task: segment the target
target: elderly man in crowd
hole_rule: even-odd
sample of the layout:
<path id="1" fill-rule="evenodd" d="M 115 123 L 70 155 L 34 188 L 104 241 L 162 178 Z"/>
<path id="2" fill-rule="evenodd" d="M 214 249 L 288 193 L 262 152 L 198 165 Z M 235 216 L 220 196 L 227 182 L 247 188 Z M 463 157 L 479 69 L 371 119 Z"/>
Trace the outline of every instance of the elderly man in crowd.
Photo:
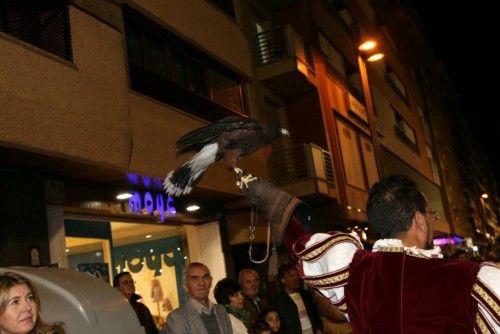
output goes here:
<path id="1" fill-rule="evenodd" d="M 228 315 L 223 305 L 213 304 L 208 298 L 212 284 L 212 277 L 207 266 L 198 262 L 193 262 L 186 267 L 183 278 L 184 286 L 189 298 L 186 303 L 170 313 L 167 319 L 167 333 L 172 334 L 232 334 L 231 323 Z"/>
<path id="2" fill-rule="evenodd" d="M 241 286 L 241 291 L 244 297 L 244 309 L 250 313 L 250 318 L 252 324 L 256 321 L 259 314 L 263 309 L 267 308 L 267 302 L 258 296 L 260 289 L 260 279 L 259 275 L 256 271 L 252 269 L 247 268 L 241 270 L 239 274 L 239 283 Z"/>

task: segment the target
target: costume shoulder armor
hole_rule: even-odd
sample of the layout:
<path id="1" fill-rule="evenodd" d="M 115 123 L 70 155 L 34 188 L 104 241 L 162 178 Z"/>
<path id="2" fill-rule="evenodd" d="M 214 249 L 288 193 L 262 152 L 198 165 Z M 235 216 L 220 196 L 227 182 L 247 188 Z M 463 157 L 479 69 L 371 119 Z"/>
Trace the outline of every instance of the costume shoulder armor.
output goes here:
<path id="1" fill-rule="evenodd" d="M 346 243 L 353 244 L 357 249 L 362 249 L 363 247 L 360 241 L 356 238 L 350 234 L 342 233 L 338 232 L 333 234 L 328 234 L 328 236 L 322 238 L 320 237 L 316 243 L 313 239 L 316 235 L 306 237 L 306 240 L 300 238 L 294 245 L 294 252 L 297 257 L 301 260 L 306 261 L 313 261 L 317 259 L 326 253 L 330 249 L 340 244 Z M 321 236 L 325 236 L 327 234 L 316 234 Z"/>

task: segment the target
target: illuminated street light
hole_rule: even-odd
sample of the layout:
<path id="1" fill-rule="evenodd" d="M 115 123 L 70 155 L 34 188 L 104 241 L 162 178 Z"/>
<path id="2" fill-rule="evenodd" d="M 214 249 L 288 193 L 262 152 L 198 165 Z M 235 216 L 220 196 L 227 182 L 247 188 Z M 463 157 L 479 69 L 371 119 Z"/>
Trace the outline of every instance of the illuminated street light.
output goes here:
<path id="1" fill-rule="evenodd" d="M 373 49 L 377 46 L 377 42 L 372 40 L 369 40 L 365 41 L 359 45 L 358 50 L 363 51 L 368 51 Z"/>
<path id="2" fill-rule="evenodd" d="M 382 59 L 385 55 L 377 50 L 377 43 L 373 40 L 367 40 L 359 45 L 358 49 L 360 52 L 357 57 L 361 83 L 362 84 L 363 92 L 365 99 L 365 103 L 370 131 L 374 148 L 374 154 L 379 177 L 383 177 L 384 173 L 381 154 L 381 146 L 379 140 L 373 103 L 365 60 L 371 62 Z"/>
<path id="3" fill-rule="evenodd" d="M 359 45 L 358 49 L 365 57 L 366 61 L 371 62 L 377 61 L 383 58 L 384 58 L 385 55 L 377 49 L 378 44 L 376 41 L 372 40 L 367 40 L 365 41 Z"/>
<path id="4" fill-rule="evenodd" d="M 483 193 L 481 196 L 482 198 L 487 199 L 489 197 L 487 193 Z"/>
<path id="5" fill-rule="evenodd" d="M 379 60 L 383 58 L 384 58 L 385 55 L 382 53 L 376 53 L 370 56 L 366 59 L 369 62 L 374 62 Z"/>

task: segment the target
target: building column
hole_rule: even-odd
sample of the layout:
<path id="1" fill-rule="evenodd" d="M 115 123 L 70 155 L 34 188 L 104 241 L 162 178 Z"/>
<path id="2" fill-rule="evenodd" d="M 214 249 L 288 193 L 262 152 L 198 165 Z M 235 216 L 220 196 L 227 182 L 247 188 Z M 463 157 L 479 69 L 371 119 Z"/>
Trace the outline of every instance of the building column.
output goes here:
<path id="1" fill-rule="evenodd" d="M 63 207 L 60 205 L 53 205 L 47 204 L 47 211 L 48 233 L 49 241 L 50 263 L 53 265 L 57 264 L 58 267 L 66 268 L 68 267 L 68 263 L 65 250 L 65 235 L 64 220 Z"/>
<path id="2" fill-rule="evenodd" d="M 223 252 L 218 221 L 200 225 L 185 225 L 189 254 L 189 263 L 194 262 L 200 262 L 206 265 L 210 270 L 213 280 L 212 289 L 219 280 L 226 277 L 226 268 L 225 257 Z"/>

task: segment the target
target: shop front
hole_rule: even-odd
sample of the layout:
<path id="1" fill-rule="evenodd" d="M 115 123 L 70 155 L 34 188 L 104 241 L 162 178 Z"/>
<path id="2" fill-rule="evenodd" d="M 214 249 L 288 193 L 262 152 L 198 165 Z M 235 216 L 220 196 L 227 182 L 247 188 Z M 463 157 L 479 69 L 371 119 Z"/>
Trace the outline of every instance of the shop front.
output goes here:
<path id="1" fill-rule="evenodd" d="M 186 298 L 182 282 L 183 270 L 188 263 L 195 261 L 205 263 L 211 270 L 214 282 L 226 276 L 226 262 L 219 260 L 224 258 L 218 220 L 205 215 L 196 215 L 185 210 L 185 203 L 166 196 L 158 187 L 162 183 L 146 177 L 144 183 L 139 176 L 139 182 L 127 190 L 128 196 L 122 196 L 117 200 L 116 195 L 123 194 L 123 186 L 104 186 L 96 184 L 64 182 L 65 200 L 61 203 L 49 203 L 47 210 L 49 233 L 51 263 L 87 273 L 110 284 L 116 274 L 125 271 L 130 272 L 135 283 L 137 293 L 142 297 L 142 301 L 150 310 L 159 328 L 164 327 L 166 318 L 171 311 L 185 302 Z"/>

